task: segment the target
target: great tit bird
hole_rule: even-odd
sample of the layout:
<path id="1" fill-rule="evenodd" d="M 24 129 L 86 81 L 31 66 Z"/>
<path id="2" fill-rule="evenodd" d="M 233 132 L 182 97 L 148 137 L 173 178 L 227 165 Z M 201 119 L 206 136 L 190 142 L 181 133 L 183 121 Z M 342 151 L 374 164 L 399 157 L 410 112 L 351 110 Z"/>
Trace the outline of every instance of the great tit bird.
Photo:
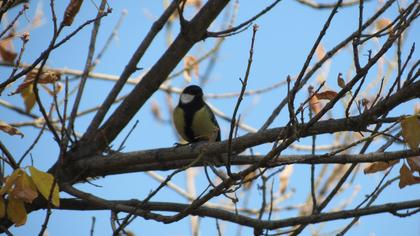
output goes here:
<path id="1" fill-rule="evenodd" d="M 214 115 L 209 106 L 204 102 L 202 89 L 196 85 L 192 85 L 187 87 L 186 87 L 180 95 L 179 102 L 173 113 L 173 118 L 175 127 L 180 136 L 187 142 L 192 143 L 202 141 L 220 141 L 221 139 L 220 128 Z"/>

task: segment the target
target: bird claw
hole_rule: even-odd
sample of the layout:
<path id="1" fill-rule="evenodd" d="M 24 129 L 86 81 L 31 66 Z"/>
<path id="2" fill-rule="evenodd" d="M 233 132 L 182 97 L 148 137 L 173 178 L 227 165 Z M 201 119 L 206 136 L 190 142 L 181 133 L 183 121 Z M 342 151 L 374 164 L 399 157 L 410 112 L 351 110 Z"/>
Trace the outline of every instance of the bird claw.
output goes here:
<path id="1" fill-rule="evenodd" d="M 175 142 L 174 145 L 176 147 L 186 146 L 190 144 L 191 143 L 181 143 Z"/>

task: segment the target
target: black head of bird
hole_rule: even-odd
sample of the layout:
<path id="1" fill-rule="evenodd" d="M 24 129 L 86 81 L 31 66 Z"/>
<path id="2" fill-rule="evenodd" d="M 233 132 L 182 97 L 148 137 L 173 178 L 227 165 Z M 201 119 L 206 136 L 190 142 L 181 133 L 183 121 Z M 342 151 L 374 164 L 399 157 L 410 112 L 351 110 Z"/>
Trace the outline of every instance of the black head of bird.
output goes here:
<path id="1" fill-rule="evenodd" d="M 221 141 L 220 128 L 214 115 L 209 106 L 204 102 L 202 89 L 196 85 L 191 85 L 184 89 L 180 96 L 178 104 L 174 111 L 173 116 L 175 127 L 178 132 L 183 139 L 190 143 L 202 141 Z"/>

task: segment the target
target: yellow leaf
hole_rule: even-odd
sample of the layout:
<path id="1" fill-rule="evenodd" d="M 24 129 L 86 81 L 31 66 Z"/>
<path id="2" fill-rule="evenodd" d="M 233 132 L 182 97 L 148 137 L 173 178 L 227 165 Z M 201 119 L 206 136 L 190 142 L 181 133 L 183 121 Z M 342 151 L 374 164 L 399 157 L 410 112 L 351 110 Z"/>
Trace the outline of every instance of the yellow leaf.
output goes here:
<path id="1" fill-rule="evenodd" d="M 398 160 L 392 160 L 394 161 L 386 162 L 381 161 L 379 162 L 375 162 L 371 164 L 364 169 L 364 173 L 367 174 L 379 172 L 379 171 L 383 171 L 394 165 L 400 161 Z"/>
<path id="2" fill-rule="evenodd" d="M 416 117 L 418 116 L 408 116 L 401 120 L 402 134 L 404 138 L 404 140 L 413 151 L 417 151 L 420 143 L 420 122 L 419 118 Z"/>
<path id="3" fill-rule="evenodd" d="M 408 185 L 412 185 L 415 184 L 420 183 L 420 177 L 414 176 L 413 177 L 413 173 L 404 163 L 400 170 L 400 177 L 399 188 L 403 188 Z"/>
<path id="4" fill-rule="evenodd" d="M 17 199 L 19 199 L 27 203 L 32 203 L 33 200 L 38 197 L 38 194 L 36 186 L 32 180 L 30 176 L 29 176 L 23 171 L 22 175 L 19 176 L 16 181 L 14 189 L 11 192 L 9 196 L 11 196 Z"/>
<path id="5" fill-rule="evenodd" d="M 11 192 L 8 190 L 10 190 L 17 180 L 24 172 L 22 169 L 16 169 L 12 174 L 11 176 L 6 177 L 4 186 L 1 188 L 0 193 L 1 196 L 5 194 Z"/>
<path id="6" fill-rule="evenodd" d="M 10 220 L 16 225 L 14 226 L 20 226 L 25 224 L 27 219 L 27 213 L 25 208 L 24 203 L 22 200 L 11 198 L 9 198 L 7 205 L 7 215 Z"/>
<path id="7" fill-rule="evenodd" d="M 20 135 L 22 137 L 24 136 L 23 133 L 14 127 L 0 120 L 0 130 L 5 132 L 11 135 Z"/>
<path id="8" fill-rule="evenodd" d="M 4 218 L 5 216 L 6 211 L 4 199 L 1 197 L 0 198 L 0 219 Z"/>
<path id="9" fill-rule="evenodd" d="M 32 166 L 30 167 L 29 167 L 32 178 L 38 190 L 45 199 L 49 200 L 50 198 L 51 189 L 53 185 L 54 181 L 54 177 L 50 174 L 39 170 Z M 55 184 L 54 187 L 52 195 L 51 202 L 54 206 L 58 207 L 59 205 L 59 188 L 57 184 Z"/>

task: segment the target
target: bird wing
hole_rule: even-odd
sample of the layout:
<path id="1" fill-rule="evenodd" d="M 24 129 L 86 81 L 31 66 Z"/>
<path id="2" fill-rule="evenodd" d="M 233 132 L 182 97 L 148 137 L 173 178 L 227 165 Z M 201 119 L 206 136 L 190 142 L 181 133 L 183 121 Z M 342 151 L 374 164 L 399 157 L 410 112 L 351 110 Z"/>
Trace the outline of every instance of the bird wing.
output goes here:
<path id="1" fill-rule="evenodd" d="M 181 108 L 177 106 L 174 110 L 173 115 L 173 119 L 175 127 L 178 133 L 184 140 L 188 140 L 188 137 L 185 137 L 185 132 L 184 128 L 185 124 L 184 117 L 184 112 Z"/>
<path id="2" fill-rule="evenodd" d="M 192 124 L 192 129 L 197 139 L 202 139 L 220 141 L 220 128 L 214 115 L 210 108 L 206 103 L 204 106 L 195 113 Z M 215 132 L 217 132 L 215 137 L 214 137 Z"/>

